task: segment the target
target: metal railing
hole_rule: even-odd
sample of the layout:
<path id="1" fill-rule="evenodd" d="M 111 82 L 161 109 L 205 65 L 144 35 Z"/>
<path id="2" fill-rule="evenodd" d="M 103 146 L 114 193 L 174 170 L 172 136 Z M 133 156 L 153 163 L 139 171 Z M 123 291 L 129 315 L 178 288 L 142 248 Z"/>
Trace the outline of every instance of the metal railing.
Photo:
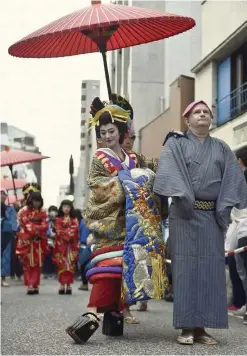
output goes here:
<path id="1" fill-rule="evenodd" d="M 229 121 L 230 121 L 244 113 L 247 112 L 247 82 L 245 82 L 245 83 L 220 100 L 216 100 L 216 107 L 215 107 L 217 115 L 217 126 L 219 126 Z"/>

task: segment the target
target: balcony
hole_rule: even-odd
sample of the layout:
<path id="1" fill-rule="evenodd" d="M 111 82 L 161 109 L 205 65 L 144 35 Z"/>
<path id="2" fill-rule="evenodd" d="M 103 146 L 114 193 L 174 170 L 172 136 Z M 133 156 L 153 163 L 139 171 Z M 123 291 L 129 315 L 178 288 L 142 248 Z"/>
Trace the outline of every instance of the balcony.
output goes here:
<path id="1" fill-rule="evenodd" d="M 246 81 L 243 85 L 234 90 L 229 94 L 223 98 L 218 101 L 216 99 L 216 103 L 217 121 L 217 126 L 220 126 L 238 117 L 244 113 L 247 112 L 247 83 Z"/>

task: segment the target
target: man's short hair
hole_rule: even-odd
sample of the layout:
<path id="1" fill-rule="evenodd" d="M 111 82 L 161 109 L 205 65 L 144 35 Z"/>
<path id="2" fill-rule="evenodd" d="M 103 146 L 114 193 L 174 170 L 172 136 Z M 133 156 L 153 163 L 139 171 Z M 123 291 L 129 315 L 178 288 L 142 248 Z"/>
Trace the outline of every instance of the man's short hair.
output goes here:
<path id="1" fill-rule="evenodd" d="M 240 148 L 238 151 L 237 149 L 236 155 L 237 159 L 241 159 L 245 167 L 247 167 L 247 147 L 244 147 Z"/>

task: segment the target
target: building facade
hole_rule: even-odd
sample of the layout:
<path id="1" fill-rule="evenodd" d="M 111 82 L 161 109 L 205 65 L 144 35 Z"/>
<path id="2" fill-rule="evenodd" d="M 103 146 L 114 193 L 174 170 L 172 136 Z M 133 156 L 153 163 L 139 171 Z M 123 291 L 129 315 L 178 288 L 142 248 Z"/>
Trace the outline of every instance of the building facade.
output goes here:
<path id="1" fill-rule="evenodd" d="M 159 158 L 162 146 L 165 138 L 168 133 L 172 130 L 181 131 L 185 131 L 185 123 L 182 114 L 185 109 L 194 99 L 194 78 L 182 75 L 173 82 L 170 86 L 170 90 L 169 97 L 170 99 L 169 106 L 166 110 L 147 125 L 143 127 L 140 131 L 140 148 L 142 153 L 147 157 Z M 150 137 L 156 137 L 151 142 L 150 141 Z"/>
<path id="2" fill-rule="evenodd" d="M 139 132 L 142 128 L 151 122 L 155 118 L 163 113 L 169 106 L 170 84 L 176 80 L 181 74 L 189 76 L 193 75 L 190 70 L 198 62 L 201 57 L 201 3 L 198 1 L 156 1 L 118 0 L 113 3 L 135 6 L 192 17 L 196 20 L 197 26 L 191 30 L 177 36 L 172 37 L 168 39 L 110 52 L 111 64 L 111 80 L 113 92 L 124 95 L 129 100 L 133 107 L 134 111 L 135 128 L 137 133 L 136 145 L 135 149 L 140 150 L 141 146 Z"/>
<path id="3" fill-rule="evenodd" d="M 88 196 L 88 190 L 87 181 L 90 165 L 94 154 L 97 148 L 96 138 L 94 130 L 88 132 L 88 121 L 91 116 L 90 111 L 90 107 L 92 102 L 94 98 L 100 95 L 100 81 L 96 80 L 83 80 L 81 87 L 81 106 L 80 139 L 80 159 L 79 166 L 77 174 L 75 181 L 75 186 L 74 201 L 75 207 L 83 210 L 86 204 Z"/>
<path id="4" fill-rule="evenodd" d="M 41 154 L 39 148 L 36 144 L 36 140 L 35 136 L 15 126 L 9 125 L 5 122 L 1 122 L 1 152 L 5 146 L 9 146 L 10 148 Z M 37 183 L 41 185 L 42 181 L 42 171 L 41 169 L 42 165 L 42 161 L 36 161 L 38 162 L 33 162 L 16 165 L 13 166 L 13 171 L 15 178 L 21 179 L 25 179 L 28 183 Z M 10 172 L 8 167 L 1 167 L 1 176 L 10 177 Z"/>
<path id="5" fill-rule="evenodd" d="M 213 128 L 211 132 L 212 136 L 222 139 L 234 150 L 246 145 L 247 143 L 247 1 L 203 1 L 201 5 L 202 19 L 202 55 L 201 59 L 192 70 L 195 75 L 195 100 L 204 99 L 213 109 L 214 115 Z"/>

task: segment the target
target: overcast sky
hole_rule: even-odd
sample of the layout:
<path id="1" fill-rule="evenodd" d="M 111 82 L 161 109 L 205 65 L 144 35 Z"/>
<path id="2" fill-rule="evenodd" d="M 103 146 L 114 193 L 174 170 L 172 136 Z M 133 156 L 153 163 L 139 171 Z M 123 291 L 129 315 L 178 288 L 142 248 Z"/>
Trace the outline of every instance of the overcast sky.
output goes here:
<path id="1" fill-rule="evenodd" d="M 45 200 L 45 206 L 56 204 L 59 185 L 69 183 L 68 166 L 69 157 L 72 153 L 77 167 L 80 153 L 80 89 L 82 80 L 93 79 L 101 80 L 101 96 L 107 100 L 102 60 L 99 53 L 83 55 L 58 59 L 23 59 L 11 57 L 8 53 L 9 46 L 34 31 L 55 20 L 90 4 L 90 0 L 6 0 L 1 4 L 0 59 L 1 63 L 0 70 L 1 97 L 0 102 L 0 121 L 14 125 L 35 135 L 39 146 L 43 154 L 51 157 L 51 159 L 43 161 L 43 196 Z M 106 4 L 110 0 L 104 0 Z"/>

